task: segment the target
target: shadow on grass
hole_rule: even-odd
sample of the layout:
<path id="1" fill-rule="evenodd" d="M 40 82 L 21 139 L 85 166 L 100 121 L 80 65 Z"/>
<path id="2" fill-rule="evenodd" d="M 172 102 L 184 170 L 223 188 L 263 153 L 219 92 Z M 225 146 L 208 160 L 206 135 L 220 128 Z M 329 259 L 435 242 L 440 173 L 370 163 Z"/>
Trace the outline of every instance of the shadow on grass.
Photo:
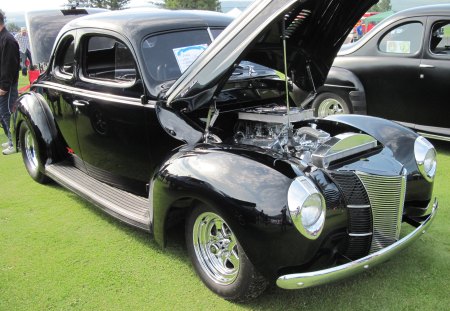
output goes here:
<path id="1" fill-rule="evenodd" d="M 154 240 L 152 234 L 141 229 L 130 225 L 108 214 L 100 208 L 60 185 L 54 182 L 50 182 L 46 186 L 58 191 L 63 192 L 71 199 L 84 208 L 109 224 L 118 228 L 128 236 L 133 237 L 134 240 L 141 244 L 152 248 L 153 249 L 162 249 L 172 259 L 176 259 L 181 262 L 185 263 L 189 263 L 187 252 L 185 245 L 184 232 L 184 226 L 180 226 L 170 230 L 167 233 L 167 245 L 164 249 Z"/>

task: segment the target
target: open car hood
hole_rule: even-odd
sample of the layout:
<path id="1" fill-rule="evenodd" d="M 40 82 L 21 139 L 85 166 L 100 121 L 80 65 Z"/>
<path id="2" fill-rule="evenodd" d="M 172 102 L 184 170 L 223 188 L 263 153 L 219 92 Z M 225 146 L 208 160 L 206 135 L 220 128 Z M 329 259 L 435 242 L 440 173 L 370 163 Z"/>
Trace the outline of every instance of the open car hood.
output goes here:
<path id="1" fill-rule="evenodd" d="M 52 49 L 58 34 L 65 24 L 74 19 L 85 15 L 103 12 L 108 10 L 103 9 L 87 8 L 83 8 L 81 9 L 57 9 L 49 10 L 29 11 L 25 14 L 30 43 L 32 57 L 35 64 L 48 63 L 51 55 Z"/>
<path id="2" fill-rule="evenodd" d="M 306 91 L 311 91 L 323 84 L 334 59 L 346 37 L 361 16 L 377 1 L 373 0 L 257 0 L 227 27 L 217 39 L 209 46 L 172 86 L 163 97 L 166 101 L 167 106 L 172 106 L 176 102 L 184 102 L 181 106 L 187 111 L 192 111 L 203 106 L 211 101 L 230 77 L 235 67 L 242 60 L 247 60 L 284 72 L 283 44 L 282 40 L 283 26 L 287 44 L 287 61 L 288 75 L 297 86 Z"/>

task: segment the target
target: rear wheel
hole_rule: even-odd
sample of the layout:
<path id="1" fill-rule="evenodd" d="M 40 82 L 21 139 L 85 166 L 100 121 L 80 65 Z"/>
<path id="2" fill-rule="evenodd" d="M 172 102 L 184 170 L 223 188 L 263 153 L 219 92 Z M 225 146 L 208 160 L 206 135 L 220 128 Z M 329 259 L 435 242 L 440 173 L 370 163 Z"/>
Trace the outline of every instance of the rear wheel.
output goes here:
<path id="1" fill-rule="evenodd" d="M 189 255 L 198 274 L 207 287 L 220 296 L 228 300 L 239 301 L 245 301 L 259 296 L 265 289 L 267 285 L 265 278 L 258 273 L 246 255 L 239 243 L 231 228 L 217 210 L 202 204 L 193 210 L 187 219 L 186 230 L 186 242 Z"/>
<path id="2" fill-rule="evenodd" d="M 350 105 L 341 96 L 334 93 L 327 92 L 318 95 L 314 101 L 312 107 L 314 109 L 314 113 L 316 117 L 322 118 L 326 117 L 330 115 L 341 114 L 346 114 L 351 113 Z"/>
<path id="3" fill-rule="evenodd" d="M 21 149 L 22 157 L 26 168 L 30 176 L 36 181 L 40 183 L 47 183 L 50 179 L 43 173 L 44 169 L 43 160 L 39 152 L 39 145 L 36 138 L 34 133 L 30 127 L 26 122 L 22 122 L 19 133 L 19 137 Z"/>

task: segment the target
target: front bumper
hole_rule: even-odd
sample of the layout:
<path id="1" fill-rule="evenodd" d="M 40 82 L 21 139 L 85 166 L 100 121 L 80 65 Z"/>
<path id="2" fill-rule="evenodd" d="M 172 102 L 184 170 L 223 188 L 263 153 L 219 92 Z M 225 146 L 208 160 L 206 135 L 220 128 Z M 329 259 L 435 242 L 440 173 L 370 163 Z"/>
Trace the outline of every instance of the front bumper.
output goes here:
<path id="1" fill-rule="evenodd" d="M 279 277 L 276 282 L 277 286 L 284 289 L 297 289 L 310 287 L 325 284 L 349 277 L 368 269 L 387 260 L 397 253 L 405 248 L 415 241 L 419 237 L 424 234 L 432 222 L 436 214 L 438 207 L 438 201 L 435 199 L 431 213 L 414 231 L 395 243 L 374 253 L 354 261 L 338 266 L 322 270 L 312 272 L 298 273 L 286 275 Z"/>

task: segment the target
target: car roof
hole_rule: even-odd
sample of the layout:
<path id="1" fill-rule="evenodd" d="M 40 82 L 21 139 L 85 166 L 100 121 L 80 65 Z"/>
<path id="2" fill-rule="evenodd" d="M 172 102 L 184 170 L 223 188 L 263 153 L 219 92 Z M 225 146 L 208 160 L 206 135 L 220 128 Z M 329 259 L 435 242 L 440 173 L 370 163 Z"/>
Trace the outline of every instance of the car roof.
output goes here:
<path id="1" fill-rule="evenodd" d="M 118 32 L 133 40 L 138 40 L 150 33 L 176 29 L 203 27 L 226 27 L 233 19 L 229 16 L 222 13 L 209 11 L 189 10 L 171 10 L 143 8 L 131 9 L 107 12 L 84 16 L 73 20 L 66 25 L 62 32 L 72 29 L 83 28 L 91 28 L 106 29 Z"/>
<path id="2" fill-rule="evenodd" d="M 450 14 L 450 4 L 434 4 L 436 5 L 432 5 L 420 6 L 400 11 L 391 17 L 392 18 L 402 18 L 412 16 L 418 16 L 441 15 L 446 15 Z"/>

